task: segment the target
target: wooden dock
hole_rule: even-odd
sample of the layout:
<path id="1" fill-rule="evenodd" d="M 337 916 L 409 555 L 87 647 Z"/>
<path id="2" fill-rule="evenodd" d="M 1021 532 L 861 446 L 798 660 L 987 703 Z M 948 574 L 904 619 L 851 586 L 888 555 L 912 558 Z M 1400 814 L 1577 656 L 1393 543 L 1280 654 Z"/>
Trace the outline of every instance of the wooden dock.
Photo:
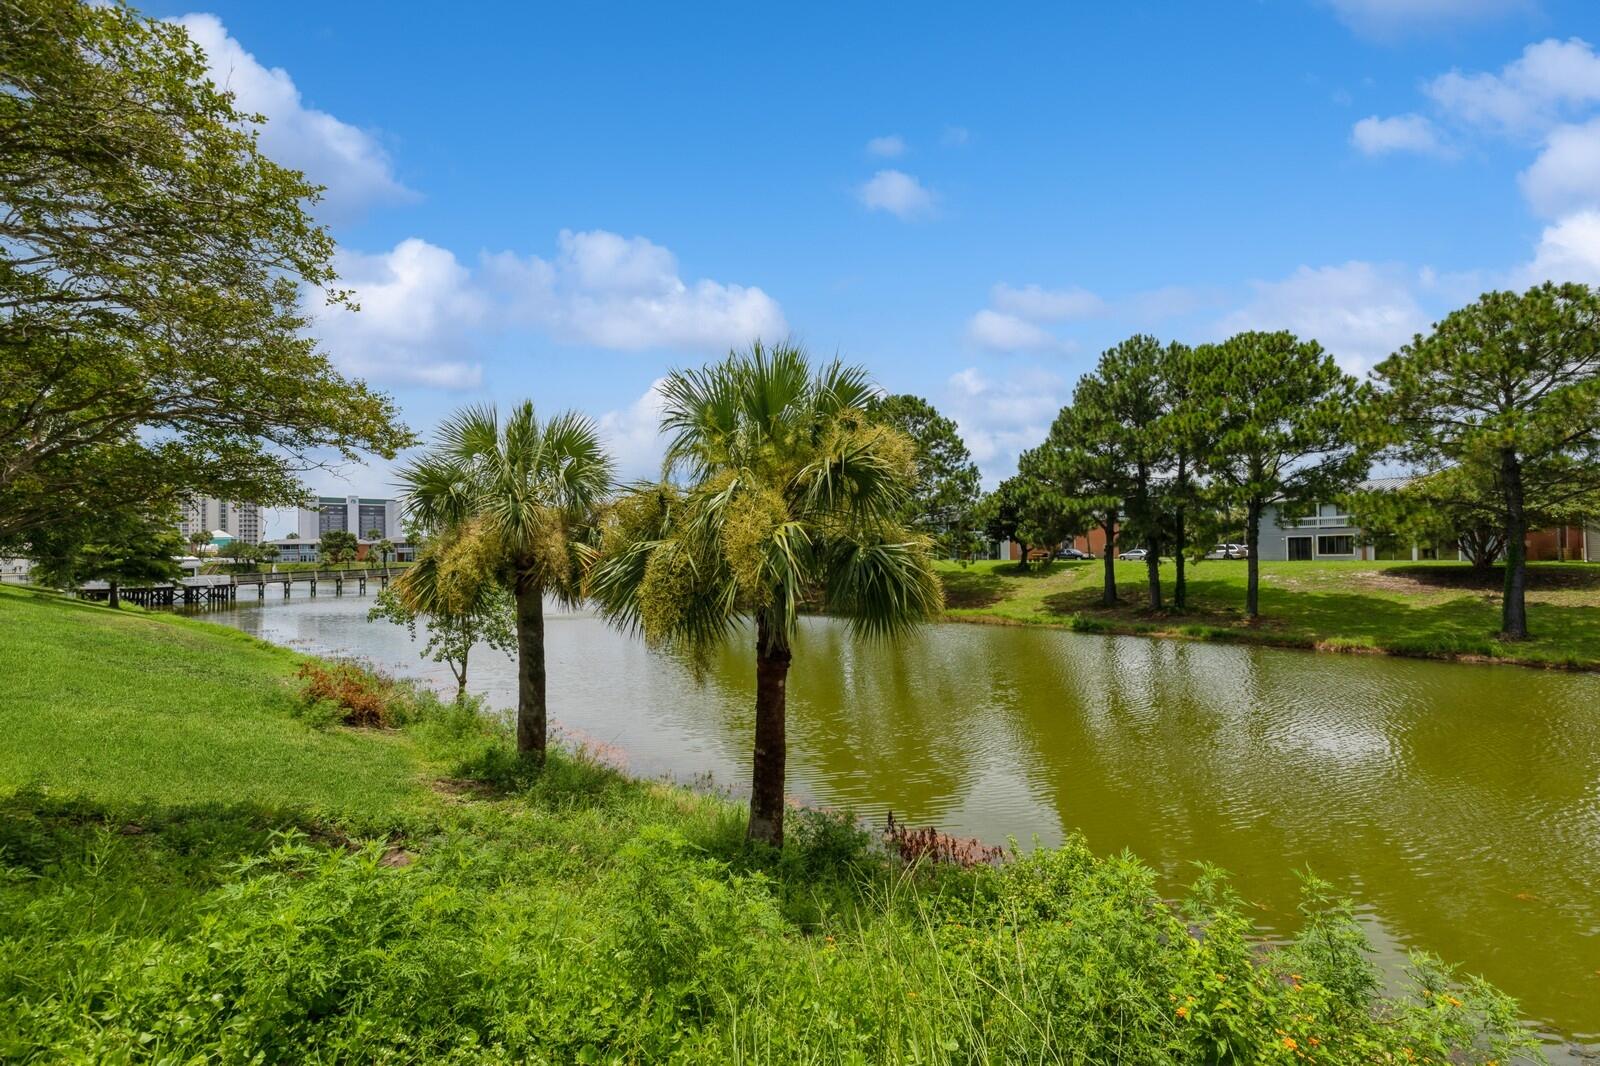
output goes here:
<path id="1" fill-rule="evenodd" d="M 297 584 L 313 597 L 330 588 L 335 596 L 342 596 L 347 590 L 357 595 L 367 595 L 369 583 L 380 589 L 387 586 L 394 574 L 361 570 L 313 570 L 231 575 L 144 586 L 122 586 L 117 589 L 118 598 L 146 608 L 188 606 L 224 606 L 238 601 L 241 589 L 254 589 L 257 601 L 264 601 L 269 589 L 281 590 L 282 599 L 290 599 Z M 110 586 L 78 588 L 76 595 L 81 599 L 104 602 L 110 599 Z"/>

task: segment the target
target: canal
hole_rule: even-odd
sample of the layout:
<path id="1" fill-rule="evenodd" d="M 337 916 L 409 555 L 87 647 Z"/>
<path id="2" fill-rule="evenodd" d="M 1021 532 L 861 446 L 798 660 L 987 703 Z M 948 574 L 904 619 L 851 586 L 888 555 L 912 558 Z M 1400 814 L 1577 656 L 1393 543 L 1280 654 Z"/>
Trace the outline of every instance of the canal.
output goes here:
<path id="1" fill-rule="evenodd" d="M 898 646 L 855 642 L 834 621 L 806 619 L 790 680 L 790 791 L 803 799 L 879 817 L 884 813 L 986 841 L 1052 844 L 1076 830 L 1101 854 L 1128 848 L 1156 867 L 1174 892 L 1204 859 L 1226 867 L 1269 931 L 1293 931 L 1300 870 L 1310 868 L 1351 894 L 1380 954 L 1390 965 L 1414 948 L 1431 951 L 1497 983 L 1546 1029 L 1556 1058 L 1600 1048 L 1600 675 L 1285 651 L 1009 627 L 933 625 Z M 743 644 L 718 654 L 702 684 L 685 665 L 581 612 L 552 611 L 547 630 L 551 716 L 570 737 L 620 750 L 632 772 L 742 786 L 748 772 L 753 692 L 753 655 Z M 373 598 L 346 595 L 240 604 L 204 616 L 310 653 L 352 655 L 452 690 L 446 669 L 422 662 L 402 628 L 365 619 Z M 515 705 L 514 665 L 503 654 L 475 651 L 472 688 L 501 708 Z"/>

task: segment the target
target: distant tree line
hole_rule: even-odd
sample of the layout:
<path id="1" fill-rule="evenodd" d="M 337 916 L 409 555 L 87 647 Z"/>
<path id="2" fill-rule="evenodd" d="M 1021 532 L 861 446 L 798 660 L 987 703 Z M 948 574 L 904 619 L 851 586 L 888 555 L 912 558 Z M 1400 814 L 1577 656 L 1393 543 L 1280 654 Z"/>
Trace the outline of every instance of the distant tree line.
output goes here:
<path id="1" fill-rule="evenodd" d="M 1587 286 L 1543 284 L 1521 293 L 1492 292 L 1450 315 L 1379 364 L 1365 384 L 1344 372 L 1318 343 L 1283 332 L 1243 332 L 1219 343 L 1190 346 L 1137 335 L 1103 352 L 1094 370 L 1082 377 L 1043 443 L 1021 455 L 1017 475 L 1002 482 L 978 509 L 989 535 L 1029 545 L 1051 546 L 1095 526 L 1107 537 L 1103 602 L 1118 602 L 1112 544 L 1144 546 L 1148 609 L 1164 608 L 1161 556 L 1175 559 L 1172 607 L 1186 607 L 1185 563 L 1199 558 L 1221 536 L 1242 536 L 1248 549 L 1245 613 L 1259 614 L 1259 526 L 1267 507 L 1292 518 L 1320 501 L 1345 501 L 1368 534 L 1455 543 L 1480 567 L 1503 557 L 1505 575 L 1501 637 L 1527 638 L 1525 538 L 1528 530 L 1600 516 L 1600 294 Z M 1362 491 L 1358 488 L 1376 462 L 1406 466 L 1418 475 L 1397 492 Z"/>

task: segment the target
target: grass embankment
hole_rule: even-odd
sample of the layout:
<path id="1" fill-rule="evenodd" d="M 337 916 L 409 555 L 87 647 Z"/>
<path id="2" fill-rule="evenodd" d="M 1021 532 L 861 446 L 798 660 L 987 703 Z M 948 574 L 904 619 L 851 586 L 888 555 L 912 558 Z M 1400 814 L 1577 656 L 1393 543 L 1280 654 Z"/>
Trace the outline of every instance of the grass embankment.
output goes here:
<path id="1" fill-rule="evenodd" d="M 1563 668 L 1600 669 L 1600 565 L 1580 563 L 1530 564 L 1529 621 L 1531 640 L 1511 643 L 1498 640 L 1501 570 L 1478 573 L 1465 563 L 1356 562 L 1262 562 L 1259 619 L 1252 623 L 1244 614 L 1246 571 L 1243 561 L 1210 560 L 1188 567 L 1189 607 L 1184 613 L 1148 611 L 1144 563 L 1117 563 L 1116 575 L 1121 603 L 1114 608 L 1101 607 L 1102 561 L 1037 564 L 1024 571 L 1011 563 L 940 564 L 950 620 L 1062 626 L 1079 630 L 1181 637 L 1339 651 L 1366 651 L 1418 656 L 1481 659 Z M 1170 603 L 1174 567 L 1169 560 L 1162 565 L 1165 598 Z"/>
<path id="2" fill-rule="evenodd" d="M 524 771 L 486 719 L 415 696 L 403 729 L 318 728 L 328 707 L 299 697 L 296 655 L 202 623 L 78 604 L 36 593 L 0 592 L 0 1061 L 14 1062 L 935 1062 L 1484 1061 L 1504 1055 L 1510 1008 L 1490 990 L 1422 962 L 1414 996 L 1380 1001 L 1351 915 L 1319 890 L 1298 946 L 1265 951 L 1229 891 L 1209 874 L 1181 908 L 1158 898 L 1150 871 L 1130 856 L 1096 859 L 1077 844 L 988 868 L 907 865 L 875 848 L 848 819 L 798 811 L 782 854 L 742 844 L 742 812 L 724 799 L 628 778 L 575 753 L 557 753 L 542 773 Z"/>

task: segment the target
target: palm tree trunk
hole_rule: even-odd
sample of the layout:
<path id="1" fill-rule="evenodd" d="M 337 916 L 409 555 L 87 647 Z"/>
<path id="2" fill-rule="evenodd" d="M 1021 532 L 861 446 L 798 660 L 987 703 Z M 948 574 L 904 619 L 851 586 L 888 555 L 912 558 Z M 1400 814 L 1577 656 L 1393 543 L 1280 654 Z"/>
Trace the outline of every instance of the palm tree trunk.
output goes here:
<path id="1" fill-rule="evenodd" d="M 779 645 L 765 618 L 759 618 L 757 626 L 755 731 L 748 839 L 781 848 L 783 840 L 784 794 L 786 760 L 786 681 L 791 659 L 789 647 Z"/>
<path id="2" fill-rule="evenodd" d="M 542 764 L 545 758 L 547 741 L 546 682 L 542 589 L 518 584 L 515 595 L 518 659 L 518 702 L 516 722 L 516 738 L 518 753 Z"/>

